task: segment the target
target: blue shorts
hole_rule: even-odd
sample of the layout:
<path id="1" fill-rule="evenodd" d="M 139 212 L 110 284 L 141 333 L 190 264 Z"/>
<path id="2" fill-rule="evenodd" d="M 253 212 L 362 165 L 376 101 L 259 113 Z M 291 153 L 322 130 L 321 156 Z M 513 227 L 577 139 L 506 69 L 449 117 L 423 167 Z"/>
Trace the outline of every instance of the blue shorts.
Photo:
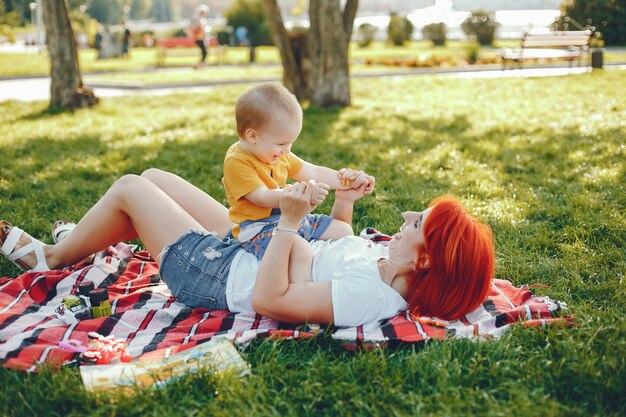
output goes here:
<path id="1" fill-rule="evenodd" d="M 241 244 L 247 252 L 251 253 L 261 260 L 268 245 L 272 237 L 272 233 L 281 216 L 277 215 L 269 218 L 257 221 L 268 223 L 263 227 L 259 233 L 249 240 Z M 320 239 L 331 223 L 333 218 L 329 216 L 321 214 L 308 214 L 302 221 L 298 231 L 300 236 L 309 241 Z"/>
<path id="2" fill-rule="evenodd" d="M 232 261 L 237 253 L 242 249 L 241 243 L 229 237 L 220 240 L 214 233 L 192 230 L 181 237 L 174 243 L 165 247 L 159 256 L 160 261 L 160 275 L 176 299 L 187 306 L 193 308 L 199 307 L 214 310 L 227 310 L 226 291 L 226 285 Z"/>

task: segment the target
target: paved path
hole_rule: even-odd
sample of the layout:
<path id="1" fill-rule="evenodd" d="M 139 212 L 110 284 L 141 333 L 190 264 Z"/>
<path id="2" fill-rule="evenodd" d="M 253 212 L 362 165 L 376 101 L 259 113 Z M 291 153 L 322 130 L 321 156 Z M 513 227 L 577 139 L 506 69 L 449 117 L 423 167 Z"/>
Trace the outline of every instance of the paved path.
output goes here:
<path id="1" fill-rule="evenodd" d="M 409 71 L 391 71 L 375 73 L 353 74 L 352 78 L 369 77 L 381 77 L 438 75 L 459 78 L 529 77 L 556 76 L 588 72 L 589 67 L 573 67 L 563 66 L 541 67 L 533 67 L 521 69 L 511 69 L 503 70 L 499 66 L 485 66 L 479 69 L 474 67 L 460 68 L 422 68 Z M 159 95 L 208 91 L 219 85 L 249 83 L 255 83 L 265 81 L 279 81 L 279 78 L 265 78 L 261 79 L 229 80 L 187 83 L 148 85 L 137 83 L 111 82 L 100 82 L 96 81 L 85 83 L 93 88 L 97 97 L 110 97 L 130 95 Z M 31 101 L 38 100 L 49 100 L 50 92 L 50 81 L 48 77 L 22 79 L 0 80 L 0 101 L 11 100 Z M 612 70 L 617 69 L 626 70 L 626 64 L 605 65 L 605 70 Z"/>

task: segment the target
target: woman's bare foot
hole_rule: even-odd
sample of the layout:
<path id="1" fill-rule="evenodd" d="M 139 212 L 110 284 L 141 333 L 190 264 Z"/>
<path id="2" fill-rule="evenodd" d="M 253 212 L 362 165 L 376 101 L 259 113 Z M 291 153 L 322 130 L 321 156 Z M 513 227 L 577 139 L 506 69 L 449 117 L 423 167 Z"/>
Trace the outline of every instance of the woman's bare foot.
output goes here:
<path id="1" fill-rule="evenodd" d="M 1 252 L 18 267 L 28 272 L 36 272 L 49 270 L 51 269 L 46 262 L 46 254 L 49 250 L 49 246 L 44 244 L 38 240 L 33 238 L 27 233 L 5 221 L 0 221 L 0 238 Z"/>

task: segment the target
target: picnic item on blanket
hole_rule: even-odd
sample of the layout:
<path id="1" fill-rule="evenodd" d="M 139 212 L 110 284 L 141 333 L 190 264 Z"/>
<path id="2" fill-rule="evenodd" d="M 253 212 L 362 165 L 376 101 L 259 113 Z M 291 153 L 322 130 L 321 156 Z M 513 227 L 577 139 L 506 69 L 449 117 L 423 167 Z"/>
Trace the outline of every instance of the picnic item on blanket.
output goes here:
<path id="1" fill-rule="evenodd" d="M 70 350 L 81 352 L 77 359 L 78 363 L 82 365 L 103 364 L 112 364 L 131 361 L 131 357 L 126 350 L 126 341 L 117 339 L 112 335 L 106 337 L 96 332 L 89 332 L 88 335 L 90 342 L 85 348 L 80 341 L 74 340 L 70 345 Z M 64 347 L 61 341 L 58 346 Z"/>
<path id="2" fill-rule="evenodd" d="M 109 316 L 112 312 L 110 303 L 109 302 L 109 296 L 107 288 L 97 288 L 99 289 L 94 289 L 89 292 L 89 303 L 91 307 L 91 314 L 93 318 L 97 318 Z"/>
<path id="3" fill-rule="evenodd" d="M 200 308 L 192 309 L 176 301 L 158 274 L 158 266 L 147 252 L 132 253 L 130 245 L 120 244 L 98 254 L 91 263 L 82 262 L 72 268 L 36 273 L 26 273 L 14 278 L 0 278 L 0 342 L 0 361 L 5 367 L 34 371 L 39 364 L 59 365 L 73 360 L 76 353 L 59 348 L 59 342 L 75 340 L 87 345 L 89 332 L 94 331 L 106 336 L 113 335 L 127 342 L 126 350 L 133 359 L 163 358 L 205 342 L 217 336 L 227 338 L 243 348 L 256 337 L 303 339 L 331 332 L 332 338 L 341 341 L 346 348 L 352 349 L 375 346 L 392 347 L 406 343 L 420 343 L 433 339 L 466 338 L 482 339 L 499 337 L 514 325 L 533 326 L 547 326 L 555 323 L 570 324 L 572 317 L 557 317 L 566 304 L 541 296 L 534 296 L 527 287 L 515 287 L 508 281 L 496 279 L 488 296 L 483 304 L 460 319 L 449 322 L 430 317 L 411 317 L 406 311 L 388 320 L 350 328 L 321 327 L 317 325 L 299 326 L 275 321 L 257 314 L 232 313 L 227 311 L 212 311 Z M 89 280 L 97 288 L 108 288 L 112 313 L 108 316 L 67 323 L 56 316 L 55 311 L 65 297 L 76 294 L 78 287 Z M 368 232 L 374 242 L 385 241 L 386 236 L 373 229 Z"/>
<path id="4" fill-rule="evenodd" d="M 81 377 L 86 388 L 90 391 L 106 390 L 121 387 L 131 387 L 136 385 L 143 388 L 148 387 L 160 387 L 180 377 L 189 372 L 196 372 L 200 369 L 207 368 L 212 369 L 216 372 L 233 371 L 240 377 L 249 374 L 250 367 L 231 343 L 226 338 L 215 338 L 209 341 L 167 357 L 107 365 L 84 366 L 80 368 Z"/>

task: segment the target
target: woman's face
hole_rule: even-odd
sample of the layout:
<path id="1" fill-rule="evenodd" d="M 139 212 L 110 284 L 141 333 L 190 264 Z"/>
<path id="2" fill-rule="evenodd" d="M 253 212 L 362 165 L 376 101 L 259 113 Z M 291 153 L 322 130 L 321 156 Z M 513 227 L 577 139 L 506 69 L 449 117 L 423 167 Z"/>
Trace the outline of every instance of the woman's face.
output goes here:
<path id="1" fill-rule="evenodd" d="M 424 233 L 424 226 L 428 217 L 434 207 L 430 207 L 421 212 L 415 212 L 411 211 L 403 212 L 402 215 L 404 222 L 400 228 L 400 232 L 394 235 L 392 240 L 389 243 L 390 252 L 394 252 L 396 256 L 414 260 L 416 256 L 417 249 L 425 244 Z"/>

